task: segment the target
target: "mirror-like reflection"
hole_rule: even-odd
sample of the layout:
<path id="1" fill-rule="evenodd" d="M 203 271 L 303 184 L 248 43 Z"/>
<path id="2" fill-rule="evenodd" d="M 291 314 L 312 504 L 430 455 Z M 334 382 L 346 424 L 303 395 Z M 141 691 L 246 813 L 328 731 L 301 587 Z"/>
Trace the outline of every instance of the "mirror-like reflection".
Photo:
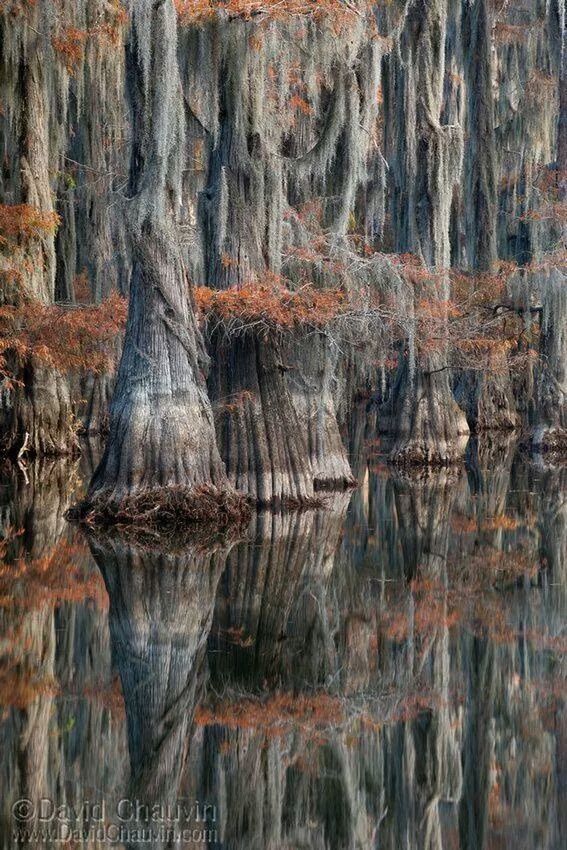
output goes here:
<path id="1" fill-rule="evenodd" d="M 0 680 L 2 769 L 1 848 L 51 846 L 56 837 L 74 846 L 263 848 L 466 850 L 561 848 L 566 838 L 566 707 L 567 468 L 533 465 L 506 440 L 471 442 L 465 468 L 402 476 L 384 467 L 378 445 L 364 441 L 364 425 L 357 425 L 354 452 L 360 487 L 351 494 L 330 498 L 321 510 L 254 516 L 244 539 L 231 542 L 132 541 L 118 536 L 85 539 L 61 518 L 83 473 L 80 466 L 62 462 L 3 470 L 0 489 Z"/>

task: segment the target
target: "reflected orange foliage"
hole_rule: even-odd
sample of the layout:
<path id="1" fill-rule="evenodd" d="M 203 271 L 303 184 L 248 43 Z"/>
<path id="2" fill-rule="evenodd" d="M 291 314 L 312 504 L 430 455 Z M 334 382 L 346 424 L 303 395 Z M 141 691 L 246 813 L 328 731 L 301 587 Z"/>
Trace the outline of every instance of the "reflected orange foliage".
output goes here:
<path id="1" fill-rule="evenodd" d="M 87 548 L 83 545 L 63 540 L 40 557 L 31 559 L 19 558 L 12 560 L 6 557 L 7 540 L 0 543 L 0 608 L 11 608 L 42 609 L 46 607 L 57 607 L 66 602 L 84 602 L 89 600 L 102 610 L 108 609 L 108 597 L 103 579 L 98 570 L 90 569 L 85 566 L 87 559 Z"/>
<path id="2" fill-rule="evenodd" d="M 341 701 L 325 693 L 319 693 L 311 695 L 303 694 L 278 693 L 265 700 L 245 698 L 234 701 L 221 701 L 209 707 L 201 706 L 197 709 L 195 717 L 196 723 L 201 726 L 219 725 L 233 729 L 242 729 L 261 730 L 270 737 L 279 737 L 299 727 L 306 731 L 313 733 L 335 725 L 343 720 L 343 707 Z"/>
<path id="3" fill-rule="evenodd" d="M 265 19 L 280 20 L 295 16 L 300 17 L 310 17 L 318 20 L 326 19 L 334 26 L 343 26 L 372 5 L 370 1 L 350 0 L 174 0 L 180 21 L 184 25 L 203 22 L 211 19 L 221 12 L 233 17 L 241 17 L 245 19 L 260 17 Z"/>

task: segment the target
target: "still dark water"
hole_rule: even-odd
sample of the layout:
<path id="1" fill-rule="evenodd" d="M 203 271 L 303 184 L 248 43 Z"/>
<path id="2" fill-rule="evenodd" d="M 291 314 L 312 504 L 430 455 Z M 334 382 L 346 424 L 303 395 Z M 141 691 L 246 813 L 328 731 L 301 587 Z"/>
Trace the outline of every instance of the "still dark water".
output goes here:
<path id="1" fill-rule="evenodd" d="M 55 462 L 4 469 L 0 482 L 0 847 L 73 846 L 217 847 L 247 850 L 384 848 L 399 850 L 564 849 L 567 841 L 567 470 L 534 464 L 507 444 L 472 446 L 461 472 L 404 477 L 386 468 L 368 443 L 353 463 L 362 486 L 351 494 L 330 498 L 325 510 L 254 517 L 245 540 L 232 544 L 169 546 L 146 541 L 144 547 L 116 538 L 87 539 L 64 522 L 63 513 L 89 476 L 88 454 L 78 464 Z"/>

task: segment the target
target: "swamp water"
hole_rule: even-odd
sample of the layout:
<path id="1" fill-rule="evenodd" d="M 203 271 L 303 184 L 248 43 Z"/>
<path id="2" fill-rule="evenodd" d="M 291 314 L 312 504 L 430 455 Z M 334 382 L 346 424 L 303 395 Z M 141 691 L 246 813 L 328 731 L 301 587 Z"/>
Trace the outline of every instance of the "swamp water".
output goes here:
<path id="1" fill-rule="evenodd" d="M 142 545 L 116 537 L 87 538 L 62 517 L 89 477 L 88 453 L 77 463 L 57 461 L 4 469 L 0 481 L 0 848 L 49 846 L 216 847 L 247 850 L 464 849 L 560 850 L 567 839 L 567 500 L 567 469 L 543 465 L 518 453 L 513 444 L 470 445 L 463 469 L 404 476 L 385 466 L 370 444 L 352 454 L 358 490 L 329 498 L 324 509 L 283 515 L 258 514 L 240 542 L 175 546 L 148 540 Z"/>

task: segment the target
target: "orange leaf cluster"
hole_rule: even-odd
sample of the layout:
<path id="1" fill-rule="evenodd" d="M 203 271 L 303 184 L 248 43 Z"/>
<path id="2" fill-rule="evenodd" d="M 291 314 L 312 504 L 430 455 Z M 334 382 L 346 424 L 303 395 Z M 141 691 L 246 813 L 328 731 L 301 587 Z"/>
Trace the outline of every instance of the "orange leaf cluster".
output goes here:
<path id="1" fill-rule="evenodd" d="M 497 43 L 504 44 L 517 44 L 524 43 L 527 41 L 529 34 L 529 29 L 524 26 L 513 25 L 505 22 L 496 22 L 493 29 L 495 39 Z"/>
<path id="2" fill-rule="evenodd" d="M 66 27 L 57 35 L 52 38 L 52 44 L 54 49 L 61 59 L 68 73 L 73 76 L 83 58 L 88 35 L 88 31 L 72 27 Z"/>
<path id="3" fill-rule="evenodd" d="M 56 305 L 45 305 L 36 301 L 28 301 L 18 306 L 0 306 L 0 375 L 9 381 L 17 380 L 17 375 L 10 370 L 9 362 L 14 359 L 20 364 L 32 357 L 62 372 L 78 370 L 97 372 L 105 371 L 112 366 L 114 353 L 112 344 L 124 328 L 127 311 L 126 301 L 115 292 L 99 305 L 82 308 L 66 308 Z"/>
<path id="4" fill-rule="evenodd" d="M 304 694 L 278 693 L 265 700 L 247 698 L 236 701 L 222 701 L 211 707 L 200 706 L 197 710 L 195 718 L 197 724 L 201 726 L 221 725 L 233 729 L 262 729 L 269 737 L 279 737 L 295 729 L 299 726 L 311 732 L 329 727 L 333 727 L 343 719 L 343 707 L 340 701 L 325 693 L 319 693 L 311 695 Z"/>
<path id="5" fill-rule="evenodd" d="M 25 204 L 17 205 L 8 205 L 0 204 L 0 249 L 11 244 L 25 243 L 51 235 L 57 230 L 60 222 L 59 216 L 54 212 L 44 212 L 30 205 Z"/>
<path id="6" fill-rule="evenodd" d="M 38 0 L 0 0 L 0 14 L 10 14 L 15 17 L 28 14 L 37 4 Z"/>
<path id="7" fill-rule="evenodd" d="M 23 558 L 12 560 L 5 558 L 4 545 L 0 545 L 0 607 L 23 607 L 36 610 L 48 607 L 57 607 L 66 602 L 83 602 L 91 599 L 101 611 L 108 609 L 108 595 L 100 573 L 96 570 L 87 568 L 88 551 L 84 544 L 76 544 L 63 540 L 41 557 L 27 560 Z"/>
<path id="8" fill-rule="evenodd" d="M 63 63 L 69 75 L 73 76 L 84 57 L 85 49 L 89 39 L 97 39 L 115 47 L 121 43 L 122 31 L 128 20 L 128 15 L 120 0 L 113 0 L 107 4 L 105 11 L 106 18 L 90 29 L 81 29 L 71 26 L 63 27 L 52 39 L 53 47 Z"/>
<path id="9" fill-rule="evenodd" d="M 290 290 L 279 284 L 253 284 L 237 289 L 219 291 L 204 287 L 196 287 L 194 291 L 196 303 L 205 315 L 212 316 L 225 323 L 235 320 L 244 325 L 256 325 L 285 330 L 292 330 L 304 326 L 323 327 L 346 311 L 348 305 L 346 293 L 339 289 L 319 290 L 309 284 L 295 291 Z"/>
<path id="10" fill-rule="evenodd" d="M 203 22 L 214 18 L 221 10 L 231 17 L 241 17 L 247 20 L 257 16 L 279 20 L 294 16 L 301 17 L 311 17 L 319 20 L 326 18 L 333 24 L 345 24 L 356 15 L 361 13 L 364 7 L 370 7 L 371 2 L 362 2 L 355 0 L 348 2 L 341 0 L 174 0 L 180 21 L 184 25 Z"/>

